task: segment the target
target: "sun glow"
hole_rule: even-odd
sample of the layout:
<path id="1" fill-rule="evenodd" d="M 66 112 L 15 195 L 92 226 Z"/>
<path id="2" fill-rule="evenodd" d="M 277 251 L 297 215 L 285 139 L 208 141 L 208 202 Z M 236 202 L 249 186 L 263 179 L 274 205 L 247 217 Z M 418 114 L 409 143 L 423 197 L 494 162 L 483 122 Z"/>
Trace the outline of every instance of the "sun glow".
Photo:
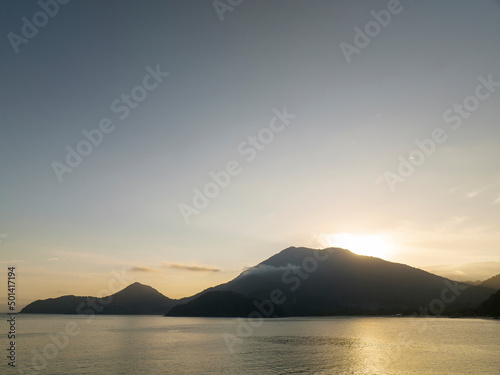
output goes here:
<path id="1" fill-rule="evenodd" d="M 349 250 L 359 255 L 366 255 L 386 259 L 388 255 L 392 253 L 393 246 L 389 238 L 383 234 L 362 234 L 340 233 L 331 233 L 329 234 L 321 234 L 319 237 L 319 241 L 323 247 L 337 247 Z"/>

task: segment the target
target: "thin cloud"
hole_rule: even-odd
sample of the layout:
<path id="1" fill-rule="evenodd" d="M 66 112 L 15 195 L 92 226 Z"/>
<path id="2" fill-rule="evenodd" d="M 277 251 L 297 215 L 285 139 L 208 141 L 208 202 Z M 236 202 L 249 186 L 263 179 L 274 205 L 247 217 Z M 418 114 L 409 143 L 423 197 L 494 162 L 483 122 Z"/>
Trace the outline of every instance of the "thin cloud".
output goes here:
<path id="1" fill-rule="evenodd" d="M 481 190 L 475 190 L 477 191 L 472 191 L 467 194 L 467 198 L 474 198 L 480 194 L 481 192 Z"/>
<path id="2" fill-rule="evenodd" d="M 61 258 L 53 257 L 55 258 L 50 258 L 46 260 L 50 261 L 57 261 Z"/>
<path id="3" fill-rule="evenodd" d="M 130 269 L 131 272 L 135 272 L 152 273 L 157 273 L 161 271 L 157 269 L 149 267 L 135 266 Z"/>
<path id="4" fill-rule="evenodd" d="M 468 198 L 474 198 L 480 195 L 484 192 L 495 186 L 494 184 L 490 184 L 483 187 L 469 192 L 466 196 Z"/>
<path id="5" fill-rule="evenodd" d="M 260 274 L 272 272 L 283 272 L 287 270 L 293 270 L 300 269 L 300 266 L 296 265 L 288 264 L 285 266 L 278 266 L 278 267 L 270 265 L 265 264 L 261 264 L 244 270 L 241 276 L 248 276 L 252 274 Z"/>
<path id="6" fill-rule="evenodd" d="M 452 188 L 447 192 L 447 194 L 451 194 L 457 191 L 463 187 L 461 186 L 457 186 Z"/>
<path id="7" fill-rule="evenodd" d="M 500 204 L 500 194 L 493 203 L 494 204 Z"/>
<path id="8" fill-rule="evenodd" d="M 162 266 L 166 268 L 180 269 L 183 270 L 198 272 L 220 272 L 219 268 L 215 267 L 208 266 L 190 265 L 179 263 L 167 262 L 163 262 Z"/>

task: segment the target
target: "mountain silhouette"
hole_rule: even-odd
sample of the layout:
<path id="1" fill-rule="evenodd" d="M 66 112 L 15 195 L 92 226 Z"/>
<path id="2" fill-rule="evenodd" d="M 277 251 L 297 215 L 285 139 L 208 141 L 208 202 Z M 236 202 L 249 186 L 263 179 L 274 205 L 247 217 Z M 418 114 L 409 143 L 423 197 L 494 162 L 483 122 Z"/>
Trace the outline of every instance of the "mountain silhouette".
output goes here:
<path id="1" fill-rule="evenodd" d="M 21 313 L 84 314 L 160 314 L 170 316 L 246 316 L 253 311 L 260 311 L 264 317 L 277 316 L 412 314 L 423 309 L 431 314 L 447 314 L 460 316 L 477 314 L 479 305 L 499 289 L 500 274 L 476 286 L 456 282 L 407 265 L 390 262 L 377 258 L 358 255 L 342 248 L 330 248 L 321 250 L 291 247 L 246 270 L 229 282 L 207 289 L 195 295 L 177 300 L 171 299 L 149 286 L 135 283 L 112 295 L 105 298 L 70 296 L 35 301 L 22 309 Z M 438 300 L 445 308 L 438 312 L 432 310 L 432 302 Z"/>
<path id="2" fill-rule="evenodd" d="M 238 293 L 255 300 L 268 300 L 275 289 L 283 293 L 284 301 L 278 305 L 289 316 L 323 315 L 388 314 L 410 314 L 421 308 L 428 309 L 430 302 L 440 298 L 444 289 L 449 289 L 449 298 L 458 301 L 462 294 L 471 287 L 466 284 L 456 282 L 407 265 L 389 262 L 378 258 L 358 255 L 344 249 L 334 248 L 320 250 L 290 247 L 242 273 L 230 282 L 208 289 L 194 296 L 190 300 L 198 298 L 207 292 L 220 291 L 228 291 Z M 479 295 L 469 292 L 462 302 L 477 305 L 495 291 L 485 287 L 479 287 Z"/>
<path id="3" fill-rule="evenodd" d="M 176 304 L 175 300 L 170 299 L 151 287 L 137 282 L 128 286 L 124 289 L 110 296 L 101 298 L 93 297 L 63 296 L 58 298 L 42 300 L 38 300 L 28 305 L 20 311 L 23 313 L 54 314 L 99 314 L 148 315 L 163 314 Z"/>

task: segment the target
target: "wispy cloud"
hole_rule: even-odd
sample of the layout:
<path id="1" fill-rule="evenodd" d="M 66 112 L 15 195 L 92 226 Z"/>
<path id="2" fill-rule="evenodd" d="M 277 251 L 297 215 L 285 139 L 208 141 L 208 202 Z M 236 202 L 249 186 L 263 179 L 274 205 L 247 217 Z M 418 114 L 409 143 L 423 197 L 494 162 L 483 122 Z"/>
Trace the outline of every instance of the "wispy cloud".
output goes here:
<path id="1" fill-rule="evenodd" d="M 296 265 L 288 264 L 285 266 L 278 266 L 278 267 L 270 265 L 264 264 L 259 264 L 259 265 L 245 269 L 241 275 L 239 276 L 247 276 L 253 274 L 260 274 L 272 272 L 283 272 L 287 270 L 293 270 L 300 269 L 300 266 Z"/>
<path id="2" fill-rule="evenodd" d="M 130 269 L 131 272 L 135 272 L 152 273 L 156 273 L 160 272 L 160 270 L 155 268 L 150 267 L 136 266 Z"/>
<path id="3" fill-rule="evenodd" d="M 494 186 L 493 184 L 490 184 L 472 191 L 466 194 L 467 199 L 468 198 L 474 198 L 480 195 L 487 190 Z"/>
<path id="4" fill-rule="evenodd" d="M 57 261 L 61 258 L 55 257 L 53 258 L 46 259 L 49 261 Z"/>
<path id="5" fill-rule="evenodd" d="M 451 188 L 447 193 L 447 194 L 451 194 L 457 191 L 462 187 L 459 186 L 458 186 Z"/>
<path id="6" fill-rule="evenodd" d="M 216 267 L 206 266 L 194 265 L 190 265 L 179 263 L 167 262 L 163 262 L 162 266 L 166 268 L 180 269 L 189 271 L 200 272 L 219 272 L 220 270 Z"/>
<path id="7" fill-rule="evenodd" d="M 8 236 L 8 234 L 2 233 L 0 233 L 0 243 L 2 243 L 2 240 L 7 238 Z"/>
<path id="8" fill-rule="evenodd" d="M 474 190 L 476 191 L 472 191 L 466 194 L 466 197 L 469 198 L 474 198 L 478 196 L 482 191 L 483 190 Z"/>
<path id="9" fill-rule="evenodd" d="M 492 203 L 495 204 L 500 204 L 500 195 L 498 195 L 498 196 L 494 202 Z"/>

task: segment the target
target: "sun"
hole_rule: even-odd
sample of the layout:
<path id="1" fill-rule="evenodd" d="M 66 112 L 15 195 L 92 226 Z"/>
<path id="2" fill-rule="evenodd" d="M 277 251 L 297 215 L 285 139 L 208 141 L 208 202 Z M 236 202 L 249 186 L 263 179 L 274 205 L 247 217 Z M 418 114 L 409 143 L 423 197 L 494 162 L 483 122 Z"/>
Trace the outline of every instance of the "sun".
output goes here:
<path id="1" fill-rule="evenodd" d="M 359 255 L 371 256 L 385 259 L 392 251 L 393 246 L 390 239 L 385 234 L 362 234 L 340 233 L 330 233 L 328 234 L 322 234 L 319 236 L 319 240 L 322 246 L 327 247 L 337 247 L 349 250 Z"/>

